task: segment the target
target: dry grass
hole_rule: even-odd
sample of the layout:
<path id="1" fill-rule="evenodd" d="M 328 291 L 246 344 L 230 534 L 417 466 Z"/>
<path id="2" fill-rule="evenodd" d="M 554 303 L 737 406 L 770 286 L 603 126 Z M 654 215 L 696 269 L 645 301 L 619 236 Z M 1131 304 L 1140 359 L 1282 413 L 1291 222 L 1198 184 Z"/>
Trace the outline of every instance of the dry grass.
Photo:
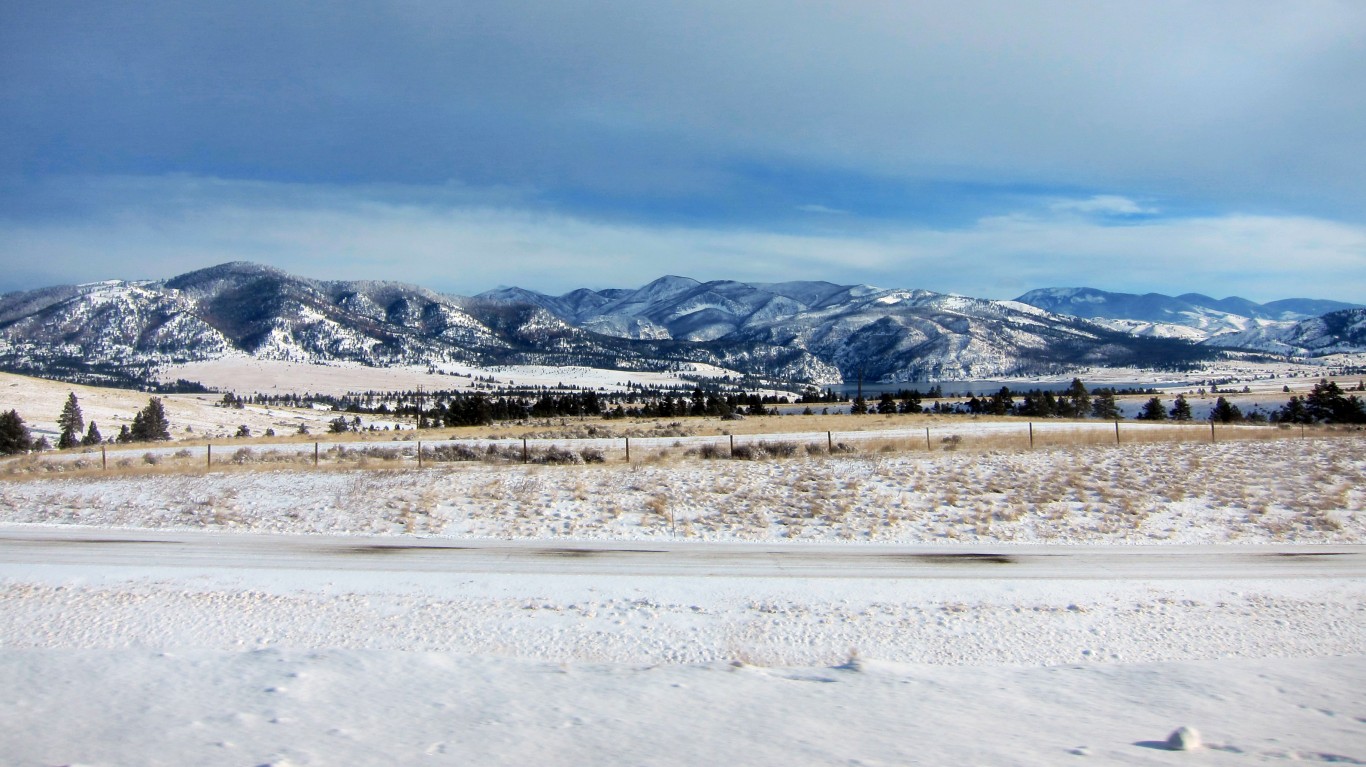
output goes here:
<path id="1" fill-rule="evenodd" d="M 843 431 L 814 442 L 780 439 L 785 432 L 768 432 L 739 439 L 727 435 L 708 443 L 676 441 L 670 447 L 631 445 L 631 465 L 666 466 L 685 458 L 766 461 L 818 456 L 959 453 L 1011 453 L 1041 450 L 1148 444 L 1203 444 L 1303 438 L 1350 437 L 1361 433 L 1360 428 L 1319 426 L 1304 431 L 1270 426 L 1217 426 L 1212 434 L 1208 424 L 1121 425 L 1118 434 L 1107 428 L 1066 427 L 1058 422 L 1035 423 L 1031 445 L 1029 422 L 1013 419 L 955 421 L 938 418 L 926 437 Z M 86 449 L 17 457 L 0 462 L 0 475 L 10 479 L 57 474 L 81 476 L 97 473 L 115 476 L 134 474 L 264 469 L 332 470 L 340 468 L 417 469 L 417 444 L 360 442 L 330 445 L 314 459 L 313 451 L 286 449 L 287 442 L 245 443 L 213 444 L 211 465 L 202 448 L 174 443 L 180 449 L 168 454 L 164 443 L 145 446 L 111 447 L 103 461 L 99 452 Z M 523 446 L 425 441 L 421 448 L 424 467 L 469 462 L 512 464 L 594 464 L 623 462 L 626 458 L 625 443 L 617 450 L 573 444 Z M 793 418 L 767 417 L 755 421 L 782 422 Z M 829 416 L 849 424 L 850 416 Z M 1184 495 L 1180 489 L 1173 489 L 1175 499 Z M 895 416 L 899 418 L 932 418 L 927 416 Z M 865 420 L 880 423 L 886 416 Z M 986 431 L 976 428 L 983 424 L 993 427 Z M 671 430 L 673 422 L 658 425 Z"/>
<path id="2" fill-rule="evenodd" d="M 1041 447 L 1034 449 L 881 452 L 759 460 L 672 459 L 662 463 L 493 466 L 455 462 L 421 472 L 407 468 L 384 471 L 380 459 L 323 466 L 333 477 L 299 487 L 328 487 L 327 496 L 306 496 L 261 519 L 251 498 L 288 492 L 288 483 L 237 481 L 220 476 L 252 469 L 227 463 L 208 474 L 174 457 L 150 467 L 131 454 L 129 466 L 107 474 L 86 470 L 91 482 L 53 482 L 35 495 L 15 483 L 0 483 L 0 506 L 12 521 L 84 521 L 93 513 L 134 526 L 149 513 L 131 501 L 105 501 L 104 481 L 158 482 L 168 505 L 149 522 L 274 530 L 319 529 L 308 525 L 342 525 L 342 529 L 405 533 L 464 533 L 502 537 L 663 537 L 752 540 L 789 539 L 892 541 L 1148 541 L 1181 536 L 1191 529 L 1219 530 L 1216 540 L 1360 540 L 1366 501 L 1366 461 L 1360 460 L 1362 439 L 1340 431 L 1329 438 L 1252 443 L 1237 441 Z M 298 520 L 290 516 L 300 509 L 314 517 Z"/>

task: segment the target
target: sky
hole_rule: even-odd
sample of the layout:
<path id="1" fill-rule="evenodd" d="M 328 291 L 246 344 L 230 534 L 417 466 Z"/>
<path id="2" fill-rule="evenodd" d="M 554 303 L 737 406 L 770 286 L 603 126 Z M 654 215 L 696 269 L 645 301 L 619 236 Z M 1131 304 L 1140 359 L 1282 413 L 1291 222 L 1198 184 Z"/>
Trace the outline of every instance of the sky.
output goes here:
<path id="1" fill-rule="evenodd" d="M 353 0 L 347 3 L 46 0 L 0 6 L 0 292 L 106 279 L 157 279 L 228 261 L 254 261 L 317 279 L 395 279 L 461 295 L 511 285 L 557 294 L 576 288 L 636 287 L 664 274 L 748 281 L 821 280 L 1009 298 L 1039 287 L 1086 286 L 1124 292 L 1203 293 L 1264 301 L 1295 296 L 1366 301 L 1366 2 L 1150 2 L 802 2 Z"/>

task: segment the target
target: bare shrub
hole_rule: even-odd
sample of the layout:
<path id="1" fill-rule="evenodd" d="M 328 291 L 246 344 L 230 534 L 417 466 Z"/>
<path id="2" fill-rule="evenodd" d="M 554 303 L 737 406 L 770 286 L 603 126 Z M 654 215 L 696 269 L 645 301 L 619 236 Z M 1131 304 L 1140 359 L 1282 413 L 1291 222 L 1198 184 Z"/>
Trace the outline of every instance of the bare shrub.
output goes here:
<path id="1" fill-rule="evenodd" d="M 797 443 L 785 441 L 769 442 L 760 443 L 762 448 L 767 455 L 779 458 L 789 458 L 795 456 L 800 448 Z"/>
<path id="2" fill-rule="evenodd" d="M 142 458 L 144 463 L 148 465 L 155 466 L 161 463 L 161 457 L 153 453 L 149 452 L 144 454 Z"/>
<path id="3" fill-rule="evenodd" d="M 423 458 L 441 462 L 477 462 L 483 460 L 488 453 L 482 453 L 469 446 L 462 444 L 445 444 L 423 449 Z"/>
<path id="4" fill-rule="evenodd" d="M 763 458 L 765 454 L 763 447 L 757 444 L 742 444 L 734 447 L 731 452 L 731 456 L 736 459 L 743 460 L 755 460 Z"/>
<path id="5" fill-rule="evenodd" d="M 726 452 L 719 445 L 712 443 L 705 443 L 697 447 L 685 451 L 685 455 L 699 457 L 703 459 L 719 459 L 728 457 Z"/>
<path id="6" fill-rule="evenodd" d="M 559 465 L 578 464 L 584 463 L 584 459 L 580 454 L 554 446 L 528 455 L 528 462 L 539 464 Z"/>

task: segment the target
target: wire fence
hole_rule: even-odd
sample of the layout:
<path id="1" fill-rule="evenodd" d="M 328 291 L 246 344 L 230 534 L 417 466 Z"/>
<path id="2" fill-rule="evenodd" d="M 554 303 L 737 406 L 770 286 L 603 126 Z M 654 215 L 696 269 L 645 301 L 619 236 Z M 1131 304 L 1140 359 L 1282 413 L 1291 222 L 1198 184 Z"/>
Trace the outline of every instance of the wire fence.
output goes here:
<path id="1" fill-rule="evenodd" d="M 877 452 L 942 452 L 980 450 L 1023 450 L 1068 446 L 1140 443 L 1303 438 L 1334 433 L 1334 427 L 1289 425 L 1217 425 L 1213 423 L 1111 422 L 1031 422 L 1007 421 L 964 423 L 856 431 L 789 432 L 746 435 L 700 435 L 659 437 L 539 438 L 460 438 L 383 442 L 342 441 L 222 443 L 188 446 L 159 443 L 130 444 L 34 454 L 5 462 L 9 474 L 164 467 L 215 469 L 236 466 L 338 467 L 364 465 L 420 468 L 469 462 L 541 464 L 582 464 L 648 462 L 674 457 L 745 460 Z"/>

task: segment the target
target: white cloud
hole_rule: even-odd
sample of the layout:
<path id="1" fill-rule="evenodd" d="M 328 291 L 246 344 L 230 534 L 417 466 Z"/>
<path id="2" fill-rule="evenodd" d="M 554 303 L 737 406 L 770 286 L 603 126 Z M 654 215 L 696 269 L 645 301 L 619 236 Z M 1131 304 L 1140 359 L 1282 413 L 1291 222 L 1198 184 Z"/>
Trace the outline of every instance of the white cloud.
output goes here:
<path id="1" fill-rule="evenodd" d="M 847 215 L 849 211 L 833 208 L 819 204 L 804 204 L 795 207 L 798 211 L 815 214 L 834 215 Z"/>
<path id="2" fill-rule="evenodd" d="M 707 279 L 764 280 L 811 279 L 929 289 L 1005 299 L 1039 286 L 1084 285 L 1133 292 L 1240 294 L 1258 301 L 1301 295 L 1359 302 L 1366 293 L 1366 227 L 1315 218 L 1246 215 L 1137 219 L 1116 227 L 1066 208 L 1045 214 L 990 217 L 961 228 L 876 227 L 858 233 L 816 234 L 612 223 L 528 209 L 512 198 L 481 205 L 464 198 L 434 204 L 413 202 L 420 195 L 190 179 L 141 180 L 105 185 L 79 220 L 0 221 L 0 249 L 13 264 L 44 270 L 40 284 L 113 278 L 159 278 L 230 260 L 258 261 L 314 278 L 399 279 L 450 292 L 475 293 L 506 283 L 555 293 L 578 287 L 632 287 L 669 272 Z M 1124 197 L 1095 205 L 1104 210 L 1126 209 Z"/>
<path id="3" fill-rule="evenodd" d="M 1153 215 L 1159 212 L 1157 208 L 1141 206 L 1133 200 L 1126 197 L 1115 195 L 1096 195 L 1089 198 L 1062 200 L 1053 203 L 1048 207 L 1055 212 L 1073 212 L 1083 214 L 1093 214 L 1121 216 Z"/>

